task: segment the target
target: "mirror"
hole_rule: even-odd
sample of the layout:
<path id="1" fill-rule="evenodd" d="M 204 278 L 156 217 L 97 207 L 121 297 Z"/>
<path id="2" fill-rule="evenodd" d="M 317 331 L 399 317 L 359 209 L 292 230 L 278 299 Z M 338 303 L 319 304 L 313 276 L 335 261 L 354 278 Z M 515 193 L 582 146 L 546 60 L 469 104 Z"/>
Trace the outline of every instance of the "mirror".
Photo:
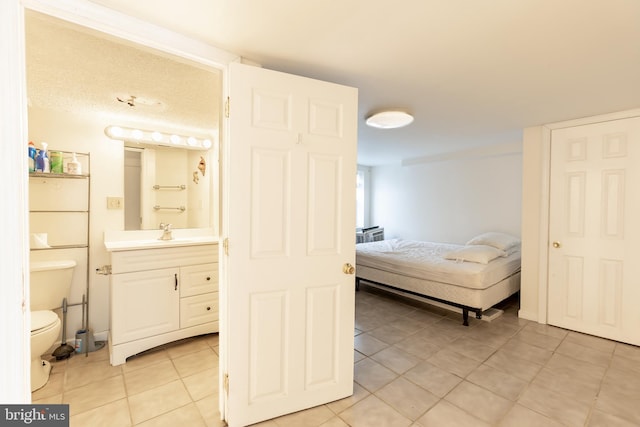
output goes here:
<path id="1" fill-rule="evenodd" d="M 208 175 L 212 173 L 211 151 L 201 150 L 190 150 L 158 146 L 139 147 L 125 144 L 125 168 L 124 172 L 125 198 L 125 230 L 151 229 L 158 228 L 160 223 L 171 224 L 173 228 L 210 228 L 210 201 L 214 196 Z"/>
<path id="2" fill-rule="evenodd" d="M 27 85 L 30 109 L 40 111 L 53 110 L 90 117 L 87 122 L 100 122 L 103 129 L 109 125 L 125 126 L 170 134 L 203 136 L 218 142 L 221 96 L 221 73 L 217 70 L 125 41 L 27 9 L 26 18 Z M 171 223 L 174 228 L 217 228 L 218 186 L 218 144 L 206 151 L 119 141 L 113 141 L 121 146 L 117 166 L 113 164 L 113 173 L 123 174 L 124 230 L 158 228 L 160 222 Z M 91 144 L 105 144 L 103 132 L 81 143 L 88 145 L 79 149 L 76 141 L 46 141 L 62 150 L 64 144 L 73 145 L 73 150 L 92 152 Z M 36 144 L 53 134 L 49 125 Z M 201 161 L 207 166 L 203 174 L 198 168 Z M 101 196 L 121 196 L 112 192 Z M 101 157 L 100 162 L 112 161 Z M 78 123 L 79 129 L 86 123 Z"/>

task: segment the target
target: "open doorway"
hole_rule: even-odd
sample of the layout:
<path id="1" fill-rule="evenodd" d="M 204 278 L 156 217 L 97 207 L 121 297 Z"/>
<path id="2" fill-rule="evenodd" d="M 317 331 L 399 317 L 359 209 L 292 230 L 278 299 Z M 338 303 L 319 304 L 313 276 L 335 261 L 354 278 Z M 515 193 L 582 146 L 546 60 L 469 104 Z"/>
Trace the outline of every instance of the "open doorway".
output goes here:
<path id="1" fill-rule="evenodd" d="M 119 38 L 78 24 L 97 25 L 102 29 L 119 24 L 107 24 L 84 17 L 76 17 L 77 25 L 30 9 L 25 12 L 29 135 L 37 145 L 45 141 L 58 150 L 92 152 L 91 172 L 91 234 L 88 270 L 92 271 L 108 258 L 102 239 L 105 230 L 126 230 L 135 228 L 137 214 L 124 215 L 124 209 L 114 208 L 108 204 L 108 199 L 122 199 L 126 205 L 140 205 L 136 195 L 142 191 L 141 185 L 126 186 L 125 170 L 133 165 L 126 163 L 127 154 L 137 150 L 125 150 L 122 142 L 110 141 L 103 132 L 107 125 L 135 126 L 147 130 L 158 130 L 165 133 L 211 135 L 214 141 L 219 141 L 223 69 L 217 68 L 215 63 L 227 63 L 214 57 L 204 57 L 187 53 L 193 49 L 186 44 L 181 49 L 164 42 L 163 48 L 155 48 Z M 109 277 L 88 274 L 88 285 L 91 289 L 91 324 L 98 337 L 106 339 L 109 331 Z M 200 179 L 211 183 L 211 199 L 218 197 L 219 176 L 218 169 L 209 163 L 206 173 L 200 171 Z M 208 227 L 219 231 L 219 201 L 212 200 L 205 204 L 210 208 Z M 134 33 L 119 28 L 112 32 L 138 40 Z M 67 337 L 72 336 L 78 325 L 69 321 Z M 183 52 L 192 59 L 187 60 L 169 52 Z M 217 395 L 217 382 L 214 378 L 210 383 Z M 145 34 L 153 40 L 154 28 Z M 107 13 L 101 19 L 110 20 Z M 142 25 L 137 30 L 145 33 Z M 159 43 L 148 43 L 157 47 Z M 217 154 L 210 159 L 217 160 Z"/>
<path id="2" fill-rule="evenodd" d="M 126 200 L 141 201 L 141 175 L 142 171 L 141 164 L 141 150 L 129 147 L 125 147 L 124 172 L 124 196 Z M 124 230 L 137 230 L 141 228 L 142 222 L 142 218 L 140 202 L 126 203 L 124 208 L 125 224 Z"/>

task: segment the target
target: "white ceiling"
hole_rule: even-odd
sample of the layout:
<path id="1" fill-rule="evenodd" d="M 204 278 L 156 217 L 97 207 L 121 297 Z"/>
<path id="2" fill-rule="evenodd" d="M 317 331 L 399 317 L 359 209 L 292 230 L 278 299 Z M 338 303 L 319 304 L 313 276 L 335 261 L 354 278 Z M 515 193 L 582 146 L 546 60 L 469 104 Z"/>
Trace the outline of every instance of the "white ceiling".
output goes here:
<path id="1" fill-rule="evenodd" d="M 359 87 L 359 160 L 360 164 L 377 165 L 487 145 L 519 142 L 524 127 L 639 107 L 640 101 L 640 0 L 399 0 L 331 0 L 314 2 L 295 0 L 136 0 L 92 0 L 99 4 L 188 35 L 260 63 L 268 68 Z M 415 122 L 397 131 L 366 128 L 363 121 L 369 114 L 385 108 L 405 109 L 415 115 Z"/>

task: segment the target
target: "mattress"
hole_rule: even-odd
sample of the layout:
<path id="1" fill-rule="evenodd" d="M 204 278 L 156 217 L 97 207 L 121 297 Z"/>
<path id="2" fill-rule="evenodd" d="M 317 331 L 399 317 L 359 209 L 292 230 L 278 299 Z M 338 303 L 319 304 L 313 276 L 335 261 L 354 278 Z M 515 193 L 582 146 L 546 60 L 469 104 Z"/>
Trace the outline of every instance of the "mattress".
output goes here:
<path id="1" fill-rule="evenodd" d="M 518 250 L 508 256 L 497 258 L 487 264 L 483 264 L 472 262 L 463 262 L 445 259 L 444 254 L 464 246 L 453 244 L 393 239 L 382 241 L 356 244 L 356 267 L 367 267 L 417 279 L 448 284 L 474 289 L 486 289 L 519 271 L 521 263 L 521 256 Z"/>

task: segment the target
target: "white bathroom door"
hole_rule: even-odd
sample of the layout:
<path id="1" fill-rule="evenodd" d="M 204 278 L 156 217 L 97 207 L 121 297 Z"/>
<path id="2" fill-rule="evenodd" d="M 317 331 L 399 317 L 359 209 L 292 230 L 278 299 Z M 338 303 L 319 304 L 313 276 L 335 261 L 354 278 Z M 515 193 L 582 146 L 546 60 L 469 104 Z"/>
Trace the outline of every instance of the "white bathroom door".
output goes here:
<path id="1" fill-rule="evenodd" d="M 560 129 L 552 131 L 551 152 L 548 309 L 548 322 L 553 325 L 640 346 L 640 262 L 640 118 L 631 118 Z"/>
<path id="2" fill-rule="evenodd" d="M 344 267 L 355 264 L 355 208 L 357 133 L 357 89 L 234 63 L 230 68 L 230 106 L 227 183 L 229 192 L 226 198 L 228 253 L 225 263 L 226 288 L 223 292 L 223 335 L 221 344 L 223 385 L 223 416 L 231 427 L 243 426 L 350 396 L 353 386 L 354 274 Z"/>

